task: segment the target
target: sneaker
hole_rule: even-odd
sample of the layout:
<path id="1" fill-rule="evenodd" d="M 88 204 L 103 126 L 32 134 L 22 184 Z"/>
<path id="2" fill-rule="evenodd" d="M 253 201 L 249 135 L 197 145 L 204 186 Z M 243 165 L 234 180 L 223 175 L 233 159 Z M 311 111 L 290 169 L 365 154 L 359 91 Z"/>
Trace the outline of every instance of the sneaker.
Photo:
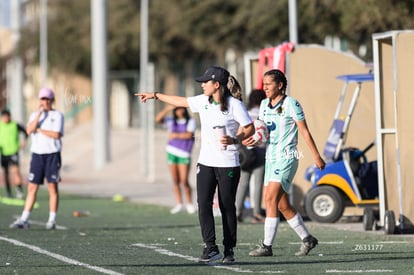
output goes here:
<path id="1" fill-rule="evenodd" d="M 218 249 L 217 245 L 210 247 L 206 247 L 204 248 L 202 256 L 199 258 L 199 262 L 209 262 L 217 260 L 221 258 L 222 256 Z"/>
<path id="2" fill-rule="evenodd" d="M 231 263 L 235 261 L 234 254 L 234 252 L 232 248 L 227 249 L 226 247 L 224 250 L 224 256 L 222 262 L 225 263 Z"/>
<path id="3" fill-rule="evenodd" d="M 294 254 L 297 256 L 305 256 L 314 248 L 315 248 L 318 243 L 318 240 L 311 235 L 310 235 L 304 239 L 300 247 L 299 251 Z"/>
<path id="4" fill-rule="evenodd" d="M 24 195 L 22 191 L 18 189 L 16 189 L 16 198 L 19 199 L 23 199 Z"/>
<path id="5" fill-rule="evenodd" d="M 261 216 L 263 215 L 258 214 L 256 216 L 255 214 L 252 220 L 252 223 L 255 224 L 259 223 L 263 224 L 265 221 L 265 217 Z"/>
<path id="6" fill-rule="evenodd" d="M 264 256 L 273 256 L 272 247 L 273 246 L 269 246 L 265 245 L 262 243 L 258 248 L 254 250 L 249 253 L 249 256 L 259 257 Z"/>
<path id="7" fill-rule="evenodd" d="M 20 218 L 18 219 L 8 226 L 11 228 L 20 229 L 29 229 L 30 227 L 30 225 L 28 221 L 22 221 Z"/>
<path id="8" fill-rule="evenodd" d="M 184 211 L 184 208 L 182 204 L 179 204 L 177 205 L 173 208 L 170 210 L 171 215 L 172 214 L 176 214 L 181 212 Z"/>
<path id="9" fill-rule="evenodd" d="M 194 205 L 192 204 L 187 204 L 186 206 L 186 210 L 188 214 L 194 214 L 196 211 L 196 209 Z"/>
<path id="10" fill-rule="evenodd" d="M 56 229 L 56 222 L 54 221 L 48 221 L 46 224 L 46 229 L 48 230 L 52 230 Z"/>

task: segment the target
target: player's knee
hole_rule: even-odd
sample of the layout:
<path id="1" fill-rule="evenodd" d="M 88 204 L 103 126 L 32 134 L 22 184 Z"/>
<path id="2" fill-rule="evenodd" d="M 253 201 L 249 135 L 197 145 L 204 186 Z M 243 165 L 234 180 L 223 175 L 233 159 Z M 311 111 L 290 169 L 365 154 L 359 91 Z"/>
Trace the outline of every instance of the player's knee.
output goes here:
<path id="1" fill-rule="evenodd" d="M 276 196 L 267 194 L 264 196 L 264 200 L 267 207 L 277 206 L 276 205 Z"/>

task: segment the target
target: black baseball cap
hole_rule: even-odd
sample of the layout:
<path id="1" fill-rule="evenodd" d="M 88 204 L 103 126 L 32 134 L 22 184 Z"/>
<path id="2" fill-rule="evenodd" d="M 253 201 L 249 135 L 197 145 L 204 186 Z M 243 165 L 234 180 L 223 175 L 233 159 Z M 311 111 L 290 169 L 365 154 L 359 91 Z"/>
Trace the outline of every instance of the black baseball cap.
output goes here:
<path id="1" fill-rule="evenodd" d="M 213 66 L 208 68 L 205 72 L 203 76 L 196 77 L 195 80 L 198 82 L 206 82 L 210 80 L 214 80 L 219 82 L 219 83 L 223 85 L 227 85 L 228 79 L 230 75 L 228 71 L 225 69 L 221 67 L 215 66 Z"/>

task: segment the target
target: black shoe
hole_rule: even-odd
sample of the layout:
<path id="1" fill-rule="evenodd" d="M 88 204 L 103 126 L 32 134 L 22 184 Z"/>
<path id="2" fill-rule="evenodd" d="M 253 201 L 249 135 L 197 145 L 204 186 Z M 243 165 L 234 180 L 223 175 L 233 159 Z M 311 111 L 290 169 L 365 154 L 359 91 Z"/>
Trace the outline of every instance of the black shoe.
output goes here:
<path id="1" fill-rule="evenodd" d="M 217 260 L 221 258 L 222 257 L 216 244 L 215 246 L 207 247 L 204 248 L 202 256 L 199 258 L 199 262 L 209 262 Z"/>
<path id="2" fill-rule="evenodd" d="M 225 263 L 231 263 L 235 261 L 233 248 L 228 248 L 230 249 L 225 248 L 224 251 L 224 256 L 222 262 Z"/>

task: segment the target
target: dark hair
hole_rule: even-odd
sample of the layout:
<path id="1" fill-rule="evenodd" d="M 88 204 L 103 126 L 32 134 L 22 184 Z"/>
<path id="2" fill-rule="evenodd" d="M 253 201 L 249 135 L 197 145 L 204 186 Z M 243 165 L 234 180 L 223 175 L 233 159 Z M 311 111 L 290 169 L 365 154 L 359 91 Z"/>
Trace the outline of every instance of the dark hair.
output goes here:
<path id="1" fill-rule="evenodd" d="M 277 83 L 282 83 L 283 85 L 281 89 L 282 91 L 283 96 L 278 105 L 277 112 L 280 114 L 282 111 L 282 106 L 286 97 L 287 80 L 285 74 L 281 71 L 277 69 L 272 69 L 274 70 L 270 70 L 265 73 L 264 76 L 268 76 L 272 77 L 272 80 Z M 270 100 L 269 103 L 270 105 Z"/>
<path id="2" fill-rule="evenodd" d="M 188 112 L 187 108 L 183 107 L 175 107 L 173 111 L 173 115 L 174 125 L 177 125 L 177 122 L 178 118 L 176 112 L 179 109 L 183 109 L 184 111 L 184 117 L 186 121 L 185 124 L 187 125 L 188 122 L 190 118 L 190 116 Z"/>
<path id="3" fill-rule="evenodd" d="M 228 103 L 227 99 L 229 96 L 233 96 L 233 97 L 242 101 L 242 96 L 241 98 L 242 91 L 241 87 L 239 83 L 235 77 L 231 75 L 232 76 L 229 76 L 227 85 L 223 85 L 223 84 L 217 81 L 215 81 L 219 83 L 220 104 L 221 106 L 221 111 L 224 112 L 228 111 Z M 209 102 L 212 103 L 213 101 L 213 97 L 209 95 Z"/>
<path id="4" fill-rule="evenodd" d="M 1 115 L 3 116 L 4 115 L 11 116 L 10 111 L 6 109 L 4 109 L 3 111 L 2 109 Z"/>
<path id="5" fill-rule="evenodd" d="M 242 90 L 241 86 L 237 80 L 233 75 L 230 75 L 228 79 L 228 81 L 227 86 L 230 92 L 231 96 L 242 101 Z"/>
<path id="6" fill-rule="evenodd" d="M 281 71 L 277 69 L 272 69 L 274 70 L 270 70 L 265 73 L 264 76 L 268 76 L 272 77 L 273 81 L 274 81 L 277 83 L 283 83 L 283 86 L 281 90 L 282 90 L 284 95 L 286 92 L 287 84 L 287 80 L 285 74 Z"/>
<path id="7" fill-rule="evenodd" d="M 247 108 L 249 109 L 249 110 L 253 108 L 253 107 L 260 106 L 261 101 L 266 98 L 265 92 L 261 89 L 256 89 L 252 90 L 249 96 L 249 100 Z"/>

